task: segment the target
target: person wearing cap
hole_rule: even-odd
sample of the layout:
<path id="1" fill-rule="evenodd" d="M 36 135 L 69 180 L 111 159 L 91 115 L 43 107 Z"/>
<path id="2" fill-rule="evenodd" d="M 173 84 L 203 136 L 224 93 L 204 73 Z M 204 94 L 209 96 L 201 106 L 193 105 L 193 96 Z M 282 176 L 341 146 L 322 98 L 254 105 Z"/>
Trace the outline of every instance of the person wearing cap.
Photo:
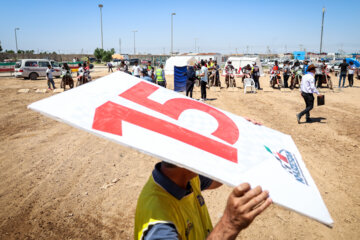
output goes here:
<path id="1" fill-rule="evenodd" d="M 234 188 L 228 198 L 224 213 L 214 228 L 211 221 L 205 201 L 200 191 L 219 188 L 222 184 L 188 170 L 166 162 L 160 162 L 155 165 L 155 169 L 142 190 L 138 199 L 135 216 L 135 224 L 134 233 L 135 239 L 142 239 L 146 240 L 159 239 L 186 239 L 190 240 L 205 239 L 235 239 L 239 232 L 249 226 L 256 216 L 260 214 L 272 203 L 268 191 L 264 191 L 258 186 L 252 189 L 248 183 L 244 183 Z"/>
<path id="2" fill-rule="evenodd" d="M 155 83 L 161 86 L 166 87 L 166 83 L 165 74 L 163 68 L 163 64 L 160 64 L 160 68 L 156 69 L 155 74 Z"/>
<path id="3" fill-rule="evenodd" d="M 306 114 L 306 122 L 312 122 L 311 118 L 310 117 L 310 112 L 313 108 L 314 104 L 314 98 L 313 93 L 315 93 L 320 96 L 321 96 L 315 86 L 315 81 L 314 77 L 316 69 L 316 67 L 312 64 L 308 67 L 307 72 L 307 74 L 303 76 L 300 87 L 301 91 L 301 94 L 304 99 L 306 106 L 306 107 L 303 111 L 296 115 L 298 123 L 300 124 L 301 117 Z"/>

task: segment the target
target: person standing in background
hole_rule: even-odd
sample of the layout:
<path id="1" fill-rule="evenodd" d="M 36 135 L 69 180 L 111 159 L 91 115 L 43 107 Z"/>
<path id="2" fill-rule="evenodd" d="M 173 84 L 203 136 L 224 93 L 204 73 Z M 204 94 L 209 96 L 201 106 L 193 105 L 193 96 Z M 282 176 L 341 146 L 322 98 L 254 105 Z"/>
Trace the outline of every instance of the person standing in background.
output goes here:
<path id="1" fill-rule="evenodd" d="M 261 90 L 260 85 L 259 79 L 260 75 L 260 70 L 258 66 L 257 67 L 256 62 L 253 63 L 252 75 L 253 81 L 254 79 L 256 89 Z"/>
<path id="2" fill-rule="evenodd" d="M 283 70 L 284 86 L 286 88 L 288 88 L 288 80 L 290 76 L 291 72 L 290 65 L 289 67 L 289 63 L 290 62 L 286 61 L 285 60 Z"/>
<path id="3" fill-rule="evenodd" d="M 353 61 L 348 62 L 351 64 L 348 67 L 348 76 L 349 86 L 352 87 L 353 87 L 353 83 L 354 71 L 356 70 L 356 66 L 355 66 Z"/>
<path id="4" fill-rule="evenodd" d="M 200 77 L 201 77 L 200 81 L 201 87 L 201 101 L 206 101 L 206 87 L 208 80 L 208 70 L 206 66 L 204 65 L 206 64 L 205 61 L 201 60 L 201 66 Z"/>
<path id="5" fill-rule="evenodd" d="M 139 66 L 138 65 L 138 61 L 136 61 L 134 66 L 133 67 L 132 71 L 133 69 L 133 75 L 136 77 L 140 78 L 141 67 Z"/>
<path id="6" fill-rule="evenodd" d="M 155 83 L 161 86 L 166 88 L 166 83 L 165 74 L 163 68 L 163 64 L 160 64 L 160 68 L 156 69 L 155 74 Z"/>
<path id="7" fill-rule="evenodd" d="M 187 75 L 186 88 L 186 96 L 190 96 L 188 97 L 192 98 L 193 89 L 196 78 L 196 74 L 193 66 L 189 65 L 187 67 L 186 77 Z"/>
<path id="8" fill-rule="evenodd" d="M 338 87 L 340 88 L 341 83 L 341 79 L 343 79 L 342 87 L 344 87 L 345 82 L 347 73 L 348 66 L 349 66 L 346 61 L 346 59 L 345 59 L 342 61 L 344 62 L 339 65 L 340 69 L 339 83 Z"/>
<path id="9" fill-rule="evenodd" d="M 322 75 L 323 65 L 320 59 L 319 58 L 317 65 L 316 64 L 315 75 L 315 86 L 319 87 L 321 85 L 320 82 L 322 78 Z"/>
<path id="10" fill-rule="evenodd" d="M 52 72 L 54 72 L 54 70 L 53 70 L 51 65 L 49 63 L 48 68 L 46 71 L 46 75 L 48 87 L 49 90 L 52 90 L 50 84 L 52 84 L 54 90 L 55 88 L 56 90 L 55 84 L 53 78 Z"/>

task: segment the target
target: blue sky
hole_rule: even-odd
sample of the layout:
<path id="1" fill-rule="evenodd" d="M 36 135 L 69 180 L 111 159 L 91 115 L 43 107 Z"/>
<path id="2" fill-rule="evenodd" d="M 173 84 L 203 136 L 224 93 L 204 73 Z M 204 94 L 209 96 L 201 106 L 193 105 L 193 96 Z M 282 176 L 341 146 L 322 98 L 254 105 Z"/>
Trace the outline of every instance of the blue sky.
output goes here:
<path id="1" fill-rule="evenodd" d="M 41 51 L 54 51 L 62 53 L 92 53 L 95 48 L 101 46 L 100 29 L 100 12 L 98 7 L 99 3 L 103 4 L 103 17 L 104 49 L 114 48 L 119 52 L 119 38 L 121 38 L 121 48 L 123 53 L 133 53 L 133 35 L 132 30 L 139 30 L 136 34 L 136 51 L 143 53 L 169 53 L 171 44 L 171 12 L 175 12 L 174 21 L 174 51 L 186 52 L 195 51 L 195 38 L 201 52 L 242 53 L 247 52 L 265 53 L 269 46 L 270 52 L 280 52 L 297 50 L 301 47 L 309 51 L 319 52 L 322 7 L 326 6 L 323 43 L 323 51 L 332 52 L 342 49 L 346 52 L 360 51 L 360 0 L 312 0 L 294 1 L 290 0 L 226 1 L 212 0 L 202 1 L 140 0 L 136 1 L 94 0 L 64 0 L 60 1 L 26 0 L 14 0 L 8 1 L 2 0 L 1 4 L 0 27 L 0 39 L 3 49 L 15 49 L 14 27 L 19 27 L 18 36 L 18 43 L 19 49 Z"/>

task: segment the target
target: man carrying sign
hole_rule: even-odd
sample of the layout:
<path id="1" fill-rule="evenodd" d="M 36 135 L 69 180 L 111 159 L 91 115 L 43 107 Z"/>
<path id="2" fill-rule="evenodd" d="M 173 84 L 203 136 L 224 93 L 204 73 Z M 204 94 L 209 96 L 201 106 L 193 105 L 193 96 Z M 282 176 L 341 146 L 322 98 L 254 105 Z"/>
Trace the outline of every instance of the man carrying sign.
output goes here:
<path id="1" fill-rule="evenodd" d="M 214 189 L 220 187 L 222 184 L 187 170 L 165 162 L 161 162 L 156 165 L 151 176 L 142 191 L 138 200 L 135 219 L 135 239 L 206 239 L 235 239 L 239 232 L 247 227 L 254 219 L 258 215 L 264 211 L 272 202 L 267 191 L 263 191 L 259 186 L 251 190 L 249 183 L 244 183 L 234 188 L 228 199 L 224 214 L 217 224 L 213 229 L 211 221 L 204 199 L 201 194 L 201 191 L 207 189 Z"/>

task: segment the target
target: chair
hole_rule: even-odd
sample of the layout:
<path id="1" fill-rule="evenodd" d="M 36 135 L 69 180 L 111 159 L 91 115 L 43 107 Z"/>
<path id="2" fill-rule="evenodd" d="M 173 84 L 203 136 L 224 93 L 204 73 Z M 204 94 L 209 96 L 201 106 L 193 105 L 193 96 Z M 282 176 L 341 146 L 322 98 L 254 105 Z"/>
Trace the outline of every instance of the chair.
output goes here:
<path id="1" fill-rule="evenodd" d="M 250 78 L 245 78 L 244 81 L 244 93 L 245 95 L 247 91 L 246 89 L 247 87 L 251 87 L 251 91 L 252 93 L 256 93 L 256 89 L 254 80 Z"/>

